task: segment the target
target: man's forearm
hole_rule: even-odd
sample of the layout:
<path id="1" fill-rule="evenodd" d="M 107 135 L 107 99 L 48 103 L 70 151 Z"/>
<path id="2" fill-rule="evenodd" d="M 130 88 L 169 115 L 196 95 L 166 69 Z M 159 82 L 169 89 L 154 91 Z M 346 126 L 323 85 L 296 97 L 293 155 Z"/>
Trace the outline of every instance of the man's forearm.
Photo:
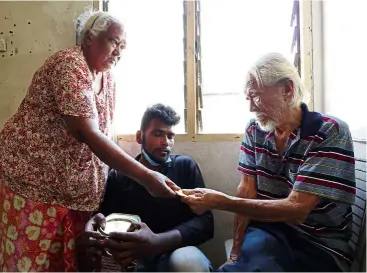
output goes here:
<path id="1" fill-rule="evenodd" d="M 174 229 L 167 232 L 156 234 L 156 238 L 155 242 L 156 248 L 157 249 L 153 251 L 157 254 L 156 255 L 171 251 L 181 247 L 182 245 L 182 236 L 180 232 L 176 229 Z"/>
<path id="2" fill-rule="evenodd" d="M 307 215 L 300 210 L 298 206 L 291 202 L 287 199 L 273 200 L 247 199 L 240 198 L 228 196 L 220 205 L 219 209 L 228 211 L 244 215 L 254 220 L 273 222 L 303 222 Z"/>
<path id="3" fill-rule="evenodd" d="M 234 238 L 233 245 L 230 258 L 236 260 L 237 260 L 244 238 L 246 232 L 250 221 L 249 217 L 242 214 L 235 214 L 234 233 Z M 252 199 L 256 198 L 257 194 L 256 183 L 256 178 L 251 176 L 243 175 L 237 189 L 237 198 L 247 198 Z"/>
<path id="4" fill-rule="evenodd" d="M 249 218 L 245 216 L 240 214 L 236 214 L 235 216 L 234 231 L 233 246 L 230 254 L 230 258 L 238 258 L 237 256 L 243 243 L 244 237 L 248 227 L 249 221 L 250 223 Z"/>

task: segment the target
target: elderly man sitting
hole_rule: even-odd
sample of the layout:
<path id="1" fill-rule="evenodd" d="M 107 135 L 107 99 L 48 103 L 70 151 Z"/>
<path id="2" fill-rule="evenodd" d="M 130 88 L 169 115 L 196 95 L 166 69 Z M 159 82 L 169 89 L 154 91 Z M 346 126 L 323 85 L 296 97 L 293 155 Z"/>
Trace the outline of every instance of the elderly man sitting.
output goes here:
<path id="1" fill-rule="evenodd" d="M 347 243 L 351 236 L 352 206 L 355 195 L 355 167 L 353 145 L 348 125 L 339 119 L 311 111 L 302 102 L 305 92 L 298 74 L 292 64 L 279 54 L 269 54 L 257 62 L 253 68 L 249 71 L 245 94 L 250 103 L 250 111 L 256 113 L 256 119 L 249 122 L 242 142 L 238 169 L 242 174 L 237 197 L 232 197 L 216 191 L 207 189 L 183 190 L 187 196 L 181 197 L 197 214 L 209 209 L 219 209 L 237 213 L 235 218 L 234 243 L 229 260 L 219 269 L 223 271 L 341 271 L 351 262 L 351 250 Z"/>

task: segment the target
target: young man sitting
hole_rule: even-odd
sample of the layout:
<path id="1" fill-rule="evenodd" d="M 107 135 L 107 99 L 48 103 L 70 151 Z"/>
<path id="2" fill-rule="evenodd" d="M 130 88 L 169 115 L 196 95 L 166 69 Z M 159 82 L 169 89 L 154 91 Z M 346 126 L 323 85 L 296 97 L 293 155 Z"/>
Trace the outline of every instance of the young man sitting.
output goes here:
<path id="1" fill-rule="evenodd" d="M 210 211 L 201 215 L 194 214 L 188 206 L 180 201 L 180 198 L 175 199 L 155 198 L 148 193 L 145 188 L 133 180 L 114 170 L 110 170 L 105 195 L 100 212 L 105 216 L 114 213 L 123 213 L 139 215 L 142 221 L 139 231 L 135 232 L 119 233 L 120 242 L 108 239 L 105 246 L 113 253 L 114 258 L 120 265 L 127 265 L 133 261 L 138 260 L 137 270 L 141 271 L 190 272 L 188 271 L 206 272 L 211 270 L 210 263 L 203 253 L 195 247 L 211 239 L 214 233 L 213 215 Z M 161 104 L 156 104 L 146 110 L 142 119 L 140 130 L 136 133 L 136 139 L 142 148 L 142 153 L 135 158 L 149 168 L 161 172 L 174 182 L 181 188 L 190 189 L 205 187 L 202 175 L 196 162 L 190 157 L 182 155 L 171 155 L 175 139 L 174 127 L 179 123 L 180 118 L 172 108 Z"/>

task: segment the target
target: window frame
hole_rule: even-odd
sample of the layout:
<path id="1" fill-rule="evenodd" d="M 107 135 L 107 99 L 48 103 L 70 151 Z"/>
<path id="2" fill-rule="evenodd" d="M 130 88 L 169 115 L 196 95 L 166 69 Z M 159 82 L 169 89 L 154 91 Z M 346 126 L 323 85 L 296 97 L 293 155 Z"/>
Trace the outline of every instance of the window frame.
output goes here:
<path id="1" fill-rule="evenodd" d="M 210 133 L 199 133 L 199 127 L 201 114 L 199 104 L 202 97 L 198 92 L 201 88 L 197 86 L 197 73 L 196 69 L 197 65 L 196 50 L 196 12 L 198 0 L 183 0 L 184 11 L 186 16 L 185 34 L 186 41 L 185 60 L 186 75 L 185 84 L 185 122 L 186 133 L 181 133 L 176 135 L 176 141 L 187 142 L 210 142 L 233 141 L 241 141 L 244 132 L 229 134 L 220 133 L 216 134 Z M 309 108 L 314 109 L 314 95 L 313 66 L 313 52 L 312 29 L 312 0 L 299 1 L 300 17 L 300 41 L 301 77 L 307 89 L 310 90 L 310 97 Z M 116 141 L 135 142 L 136 138 L 135 134 L 125 134 L 116 136 Z M 102 10 L 104 5 L 108 4 L 108 0 L 93 0 L 93 8 Z"/>

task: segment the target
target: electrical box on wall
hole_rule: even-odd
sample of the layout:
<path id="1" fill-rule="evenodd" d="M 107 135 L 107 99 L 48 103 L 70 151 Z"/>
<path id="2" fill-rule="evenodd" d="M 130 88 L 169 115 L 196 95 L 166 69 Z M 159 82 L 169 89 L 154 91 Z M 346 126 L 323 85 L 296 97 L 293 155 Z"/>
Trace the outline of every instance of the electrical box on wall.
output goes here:
<path id="1" fill-rule="evenodd" d="M 0 38 L 0 52 L 5 52 L 7 51 L 6 40 L 4 38 Z"/>

